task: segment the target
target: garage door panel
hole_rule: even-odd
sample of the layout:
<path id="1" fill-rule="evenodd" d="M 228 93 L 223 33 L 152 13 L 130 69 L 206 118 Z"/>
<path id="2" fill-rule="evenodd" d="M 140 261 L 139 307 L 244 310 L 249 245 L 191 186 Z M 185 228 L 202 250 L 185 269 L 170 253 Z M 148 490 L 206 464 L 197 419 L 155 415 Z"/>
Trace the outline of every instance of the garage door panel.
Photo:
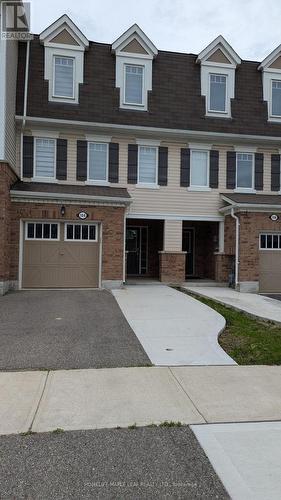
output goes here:
<path id="1" fill-rule="evenodd" d="M 260 257 L 259 269 L 260 281 L 260 292 L 269 293 L 281 293 L 281 251 L 278 250 L 274 251 L 267 250 L 265 251 L 260 251 L 259 257 Z"/>

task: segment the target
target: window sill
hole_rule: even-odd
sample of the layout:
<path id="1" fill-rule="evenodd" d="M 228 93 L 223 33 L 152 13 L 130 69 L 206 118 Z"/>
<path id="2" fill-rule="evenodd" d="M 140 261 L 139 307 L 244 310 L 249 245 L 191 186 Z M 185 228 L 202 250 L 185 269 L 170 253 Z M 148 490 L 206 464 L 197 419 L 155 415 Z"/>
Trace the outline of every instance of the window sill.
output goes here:
<path id="1" fill-rule="evenodd" d="M 85 180 L 85 185 L 89 185 L 104 186 L 109 186 L 110 184 L 110 182 L 106 181 L 93 181 L 87 180 L 86 182 Z"/>
<path id="2" fill-rule="evenodd" d="M 239 193 L 243 194 L 243 193 L 247 194 L 245 193 L 252 194 L 256 194 L 256 190 L 252 188 L 238 188 L 234 189 L 235 194 L 236 193 Z"/>
<path id="3" fill-rule="evenodd" d="M 36 182 L 40 183 L 38 182 L 45 183 L 58 183 L 58 179 L 54 178 L 35 177 L 33 177 L 32 179 L 31 177 L 31 182 Z"/>
<path id="4" fill-rule="evenodd" d="M 211 188 L 206 186 L 191 186 L 187 188 L 188 191 L 201 192 L 199 191 L 206 192 L 210 192 L 211 190 Z"/>
<path id="5" fill-rule="evenodd" d="M 232 120 L 232 116 L 228 114 L 218 113 L 212 112 L 214 113 L 209 112 L 205 114 L 205 117 L 210 118 L 220 118 L 225 119 Z"/>
<path id="6" fill-rule="evenodd" d="M 160 189 L 160 186 L 156 184 L 152 184 L 146 183 L 148 184 L 142 183 L 144 184 L 140 183 L 139 183 L 135 185 L 136 188 L 145 189 Z"/>

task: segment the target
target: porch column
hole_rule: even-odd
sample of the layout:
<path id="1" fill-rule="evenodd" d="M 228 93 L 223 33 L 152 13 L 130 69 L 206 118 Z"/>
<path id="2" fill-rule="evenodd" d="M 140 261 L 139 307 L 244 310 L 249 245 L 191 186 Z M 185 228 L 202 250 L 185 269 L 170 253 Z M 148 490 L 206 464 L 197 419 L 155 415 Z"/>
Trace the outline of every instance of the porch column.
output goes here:
<path id="1" fill-rule="evenodd" d="M 164 220 L 164 236 L 163 251 L 159 252 L 160 266 L 160 281 L 163 282 L 180 283 L 185 281 L 185 260 L 186 252 L 182 252 L 182 220 Z"/>

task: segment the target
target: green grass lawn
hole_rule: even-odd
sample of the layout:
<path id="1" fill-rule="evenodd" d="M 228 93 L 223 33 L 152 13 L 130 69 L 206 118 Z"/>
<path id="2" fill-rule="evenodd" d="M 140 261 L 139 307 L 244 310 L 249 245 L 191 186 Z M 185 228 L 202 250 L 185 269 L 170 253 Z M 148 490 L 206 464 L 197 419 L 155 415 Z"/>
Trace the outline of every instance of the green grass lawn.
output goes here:
<path id="1" fill-rule="evenodd" d="M 281 325 L 277 325 L 272 322 L 266 322 L 261 320 L 257 320 L 250 317 L 242 312 L 239 312 L 230 307 L 227 307 L 212 300 L 193 295 L 188 292 L 188 294 L 212 308 L 225 317 L 226 321 L 226 328 L 219 338 L 219 343 L 224 350 L 240 365 L 281 365 Z"/>

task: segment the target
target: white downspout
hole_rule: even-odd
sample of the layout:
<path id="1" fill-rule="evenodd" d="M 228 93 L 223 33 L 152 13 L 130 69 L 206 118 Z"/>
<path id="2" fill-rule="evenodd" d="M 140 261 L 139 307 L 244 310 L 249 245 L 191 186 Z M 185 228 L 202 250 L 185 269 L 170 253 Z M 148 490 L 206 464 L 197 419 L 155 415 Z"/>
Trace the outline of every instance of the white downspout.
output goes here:
<path id="1" fill-rule="evenodd" d="M 235 219 L 236 223 L 236 233 L 235 252 L 235 286 L 236 290 L 238 288 L 239 280 L 239 240 L 240 224 L 239 219 L 234 213 L 234 208 L 231 208 L 231 217 L 233 217 Z"/>

